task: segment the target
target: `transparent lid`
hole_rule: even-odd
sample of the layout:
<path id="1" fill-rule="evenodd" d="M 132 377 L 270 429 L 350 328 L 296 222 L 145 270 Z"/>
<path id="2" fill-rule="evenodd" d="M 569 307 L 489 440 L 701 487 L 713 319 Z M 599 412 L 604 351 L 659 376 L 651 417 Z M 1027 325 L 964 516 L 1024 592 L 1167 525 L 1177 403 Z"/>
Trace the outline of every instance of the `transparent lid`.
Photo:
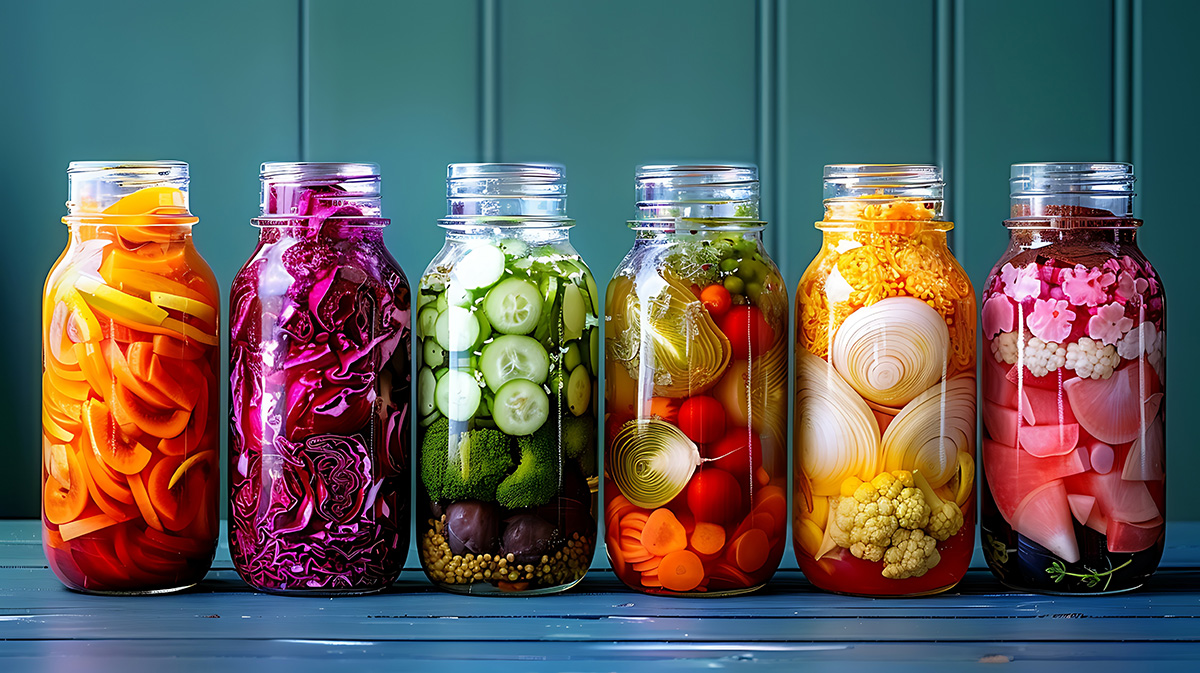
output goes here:
<path id="1" fill-rule="evenodd" d="M 716 220 L 718 224 L 760 226 L 766 224 L 760 221 L 758 168 L 751 164 L 727 164 L 693 165 L 658 164 L 637 166 L 635 184 L 637 204 L 637 216 L 630 224 L 636 228 L 672 223 L 678 220 Z"/>
<path id="2" fill-rule="evenodd" d="M 824 166 L 823 200 L 826 211 L 826 220 L 855 219 L 860 216 L 863 208 L 894 202 L 906 201 L 920 203 L 923 209 L 929 211 L 934 219 L 941 219 L 944 201 L 944 184 L 941 168 L 935 165 L 915 164 L 838 164 Z"/>
<path id="3" fill-rule="evenodd" d="M 359 212 L 350 211 L 349 216 L 376 217 L 381 216 L 381 181 L 379 165 L 370 163 L 300 162 L 266 162 L 260 166 L 260 214 L 267 218 L 307 217 L 320 208 L 336 208 L 347 206 Z"/>
<path id="4" fill-rule="evenodd" d="M 1102 217 L 1128 217 L 1132 215 L 1135 177 L 1132 164 L 1115 162 L 1078 162 L 1074 163 L 1048 162 L 1044 163 L 1022 163 L 1012 165 L 1010 176 L 1010 205 L 1012 218 L 1089 216 Z"/>
<path id="5" fill-rule="evenodd" d="M 461 225 L 484 220 L 490 225 L 529 226 L 543 226 L 569 224 L 566 208 L 567 184 L 564 165 L 549 163 L 458 163 L 447 166 L 447 216 L 442 222 L 448 226 Z"/>
<path id="6" fill-rule="evenodd" d="M 188 194 L 189 179 L 188 164 L 180 161 L 161 160 L 157 161 L 83 161 L 71 162 L 68 167 L 69 199 L 66 203 L 69 215 L 63 220 L 96 219 L 88 216 L 102 216 L 106 219 L 127 216 L 149 216 L 169 220 L 174 224 L 195 223 L 198 219 L 190 214 Z"/>

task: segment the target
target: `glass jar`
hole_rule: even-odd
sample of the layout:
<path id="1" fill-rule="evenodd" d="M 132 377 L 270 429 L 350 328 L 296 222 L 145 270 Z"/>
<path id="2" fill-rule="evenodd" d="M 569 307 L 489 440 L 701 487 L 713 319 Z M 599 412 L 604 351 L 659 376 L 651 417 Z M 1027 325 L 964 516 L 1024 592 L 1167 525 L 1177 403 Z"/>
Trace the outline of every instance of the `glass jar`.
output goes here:
<path id="1" fill-rule="evenodd" d="M 409 499 L 410 299 L 407 278 L 384 244 L 383 231 L 390 221 L 380 216 L 380 175 L 375 164 L 263 163 L 258 246 L 233 281 L 230 300 L 230 550 L 237 572 L 255 589 L 268 592 L 324 595 L 370 593 L 387 589 L 400 573 L 409 545 Z"/>
<path id="2" fill-rule="evenodd" d="M 447 231 L 444 246 L 425 270 L 418 297 L 417 348 L 418 459 L 420 467 L 419 554 L 426 574 L 436 586 L 456 593 L 533 595 L 560 592 L 576 584 L 590 568 L 597 532 L 594 500 L 598 487 L 596 446 L 599 294 L 590 271 L 571 244 L 568 234 L 574 222 L 566 216 L 566 181 L 563 166 L 546 164 L 451 164 L 447 173 L 448 214 L 439 224 Z"/>
<path id="3" fill-rule="evenodd" d="M 47 276 L 43 298 L 43 468 L 43 547 L 52 570 L 68 588 L 89 593 L 134 594 L 170 592 L 197 584 L 208 571 L 217 545 L 219 473 L 217 455 L 219 290 L 213 273 L 194 248 L 191 231 L 198 219 L 188 211 L 188 165 L 182 161 L 72 162 L 69 167 L 68 245 Z"/>
<path id="4" fill-rule="evenodd" d="M 1132 218 L 1133 166 L 1117 163 L 1037 163 L 1012 166 L 1010 244 L 984 285 L 982 312 L 984 350 L 982 370 L 983 463 L 984 475 L 982 529 L 984 554 L 993 573 L 1010 587 L 1049 593 L 1094 594 L 1126 591 L 1144 585 L 1163 555 L 1165 536 L 1165 302 L 1161 279 L 1137 246 L 1136 235 L 1142 221 Z"/>
<path id="5" fill-rule="evenodd" d="M 757 168 L 750 166 L 703 166 L 659 165 L 636 169 L 637 217 L 629 223 L 636 236 L 633 248 L 615 271 L 606 299 L 606 545 L 614 572 L 627 586 L 645 593 L 685 596 L 724 596 L 760 589 L 774 573 L 782 557 L 786 532 L 787 335 L 788 305 L 785 284 L 762 244 Z"/>
<path id="6" fill-rule="evenodd" d="M 793 541 L 799 565 L 812 584 L 827 591 L 870 596 L 922 595 L 945 591 L 963 579 L 973 550 L 975 525 L 976 313 L 972 284 L 946 245 L 951 223 L 942 219 L 943 183 L 940 167 L 924 165 L 831 165 L 824 170 L 824 219 L 815 225 L 824 233 L 821 249 L 800 280 L 797 295 L 794 493 Z"/>

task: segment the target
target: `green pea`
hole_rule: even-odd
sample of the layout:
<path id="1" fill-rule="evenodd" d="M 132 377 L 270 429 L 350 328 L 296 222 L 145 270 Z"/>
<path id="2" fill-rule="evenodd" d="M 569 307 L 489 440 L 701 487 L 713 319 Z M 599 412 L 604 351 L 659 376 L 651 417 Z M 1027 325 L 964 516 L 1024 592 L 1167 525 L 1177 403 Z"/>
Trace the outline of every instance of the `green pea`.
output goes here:
<path id="1" fill-rule="evenodd" d="M 721 260 L 719 266 L 720 270 L 727 273 L 732 272 L 738 267 L 738 260 L 731 258 L 726 258 Z"/>
<path id="2" fill-rule="evenodd" d="M 750 282 L 745 285 L 745 294 L 752 302 L 757 303 L 760 295 L 763 290 L 762 285 L 756 282 Z"/>
<path id="3" fill-rule="evenodd" d="M 740 278 L 736 276 L 729 276 L 724 279 L 724 286 L 732 295 L 739 295 L 743 293 L 745 289 L 745 282 Z"/>

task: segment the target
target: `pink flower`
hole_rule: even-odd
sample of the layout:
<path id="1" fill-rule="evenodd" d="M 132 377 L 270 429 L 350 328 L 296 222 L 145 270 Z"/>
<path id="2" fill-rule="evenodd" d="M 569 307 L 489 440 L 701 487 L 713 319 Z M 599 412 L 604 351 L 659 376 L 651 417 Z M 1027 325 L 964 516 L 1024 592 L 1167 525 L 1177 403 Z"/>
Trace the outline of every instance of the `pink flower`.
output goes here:
<path id="1" fill-rule="evenodd" d="M 991 339 L 1000 333 L 1013 331 L 1015 320 L 1015 306 L 1009 298 L 1002 294 L 996 294 L 985 301 L 982 310 L 982 324 L 986 338 Z"/>
<path id="2" fill-rule="evenodd" d="M 1033 335 L 1046 342 L 1062 343 L 1071 333 L 1071 322 L 1076 316 L 1075 312 L 1068 309 L 1069 305 L 1066 300 L 1040 299 L 1035 302 L 1033 310 L 1027 319 L 1027 326 Z"/>
<path id="3" fill-rule="evenodd" d="M 1149 288 L 1150 282 L 1144 278 L 1136 277 L 1127 272 L 1121 272 L 1119 275 L 1115 293 L 1117 299 L 1121 301 L 1127 301 L 1137 295 L 1144 293 Z"/>
<path id="4" fill-rule="evenodd" d="M 1038 276 L 1038 270 L 1035 263 L 1030 263 L 1018 269 L 1010 263 L 1006 263 L 1002 268 L 1001 273 L 1005 294 L 1019 302 L 1038 296 L 1041 291 L 1041 282 Z"/>
<path id="5" fill-rule="evenodd" d="M 1133 327 L 1133 320 L 1125 316 L 1124 307 L 1116 301 L 1098 308 L 1095 315 L 1091 316 L 1088 325 L 1088 332 L 1091 339 L 1099 340 L 1106 344 L 1114 344 L 1121 339 L 1123 335 Z"/>
<path id="6" fill-rule="evenodd" d="M 1074 305 L 1095 306 L 1109 299 L 1105 289 L 1116 281 L 1116 275 L 1110 271 L 1103 271 L 1097 268 L 1087 269 L 1082 265 L 1076 265 L 1074 269 L 1063 269 L 1061 288 Z"/>

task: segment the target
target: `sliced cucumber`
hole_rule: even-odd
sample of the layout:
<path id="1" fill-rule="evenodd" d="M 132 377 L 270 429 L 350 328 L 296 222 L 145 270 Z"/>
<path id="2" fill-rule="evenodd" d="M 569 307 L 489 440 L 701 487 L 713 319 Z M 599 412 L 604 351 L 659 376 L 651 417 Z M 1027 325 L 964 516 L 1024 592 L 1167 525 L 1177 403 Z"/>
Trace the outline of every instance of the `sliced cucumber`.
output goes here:
<path id="1" fill-rule="evenodd" d="M 453 275 L 462 285 L 466 290 L 475 290 L 489 287 L 498 282 L 504 273 L 505 255 L 499 248 L 488 244 L 479 244 L 468 251 L 461 260 L 454 265 Z"/>
<path id="2" fill-rule="evenodd" d="M 419 415 L 424 416 L 434 412 L 435 408 L 435 390 L 437 383 L 436 379 L 432 371 L 429 367 L 423 367 L 419 370 L 418 377 L 417 395 L 418 411 Z"/>
<path id="3" fill-rule="evenodd" d="M 540 343 L 530 337 L 515 335 L 505 335 L 496 338 L 484 347 L 479 362 L 479 367 L 489 388 L 494 391 L 498 390 L 506 383 L 515 379 L 523 379 L 539 384 L 545 381 L 549 371 L 549 356 Z"/>
<path id="4" fill-rule="evenodd" d="M 463 351 L 472 348 L 480 336 L 480 326 L 478 321 L 470 310 L 456 306 L 450 306 L 438 316 L 435 328 L 436 339 L 439 345 L 448 351 Z"/>
<path id="5" fill-rule="evenodd" d="M 426 306 L 419 311 L 417 325 L 417 336 L 423 338 L 430 338 L 434 336 L 435 332 L 436 322 L 438 318 L 439 312 L 437 308 L 433 306 Z"/>
<path id="6" fill-rule="evenodd" d="M 578 342 L 572 341 L 567 346 L 563 356 L 563 366 L 568 371 L 572 371 L 582 363 L 583 354 Z"/>
<path id="7" fill-rule="evenodd" d="M 475 312 L 475 316 L 479 323 L 480 329 L 479 337 L 474 345 L 474 349 L 479 350 L 488 339 L 492 337 L 493 328 L 486 315 L 486 311 L 481 308 Z"/>
<path id="8" fill-rule="evenodd" d="M 505 255 L 515 258 L 523 257 L 529 252 L 529 246 L 523 241 L 516 238 L 510 238 L 499 241 L 499 247 Z"/>
<path id="9" fill-rule="evenodd" d="M 421 418 L 419 422 L 420 427 L 424 428 L 427 427 L 442 417 L 443 416 L 439 413 L 435 411 L 426 416 Z"/>
<path id="10" fill-rule="evenodd" d="M 580 338 L 586 323 L 587 311 L 581 291 L 578 286 L 572 283 L 565 283 L 563 289 L 562 315 L 564 340 L 568 341 Z"/>
<path id="11" fill-rule="evenodd" d="M 423 340 L 422 351 L 423 363 L 429 367 L 440 367 L 445 363 L 446 355 L 446 350 L 438 344 L 434 338 L 427 338 Z"/>
<path id="12" fill-rule="evenodd" d="M 548 317 L 556 315 L 555 306 L 556 302 L 559 297 L 559 279 L 551 275 L 545 275 L 540 282 L 540 289 L 542 297 L 542 314 Z M 558 332 L 557 320 L 549 319 L 539 322 L 533 336 L 549 348 L 551 344 L 557 343 L 557 337 L 561 336 Z"/>
<path id="13" fill-rule="evenodd" d="M 437 409 L 452 421 L 467 421 L 475 414 L 481 399 L 481 389 L 473 376 L 466 372 L 458 370 L 448 370 L 448 373 L 437 382 L 435 398 Z"/>
<path id="14" fill-rule="evenodd" d="M 592 275 L 589 270 L 585 269 L 584 278 L 586 282 L 588 294 L 590 295 L 593 316 L 600 317 L 600 296 L 597 285 Z"/>
<path id="15" fill-rule="evenodd" d="M 528 435 L 538 430 L 548 420 L 550 408 L 549 398 L 541 386 L 523 379 L 515 379 L 502 386 L 496 394 L 492 411 L 494 420 L 500 430 L 510 435 Z"/>
<path id="16" fill-rule="evenodd" d="M 585 367 L 579 365 L 571 373 L 566 386 L 567 400 L 570 411 L 577 417 L 588 411 L 592 395 L 592 384 L 591 379 Z"/>
<path id="17" fill-rule="evenodd" d="M 422 291 L 418 293 L 417 306 L 418 311 L 431 302 L 435 301 L 436 297 L 433 293 Z"/>
<path id="18" fill-rule="evenodd" d="M 463 286 L 461 282 L 451 282 L 445 293 L 448 305 L 463 307 L 468 307 L 474 302 L 474 295 Z"/>
<path id="19" fill-rule="evenodd" d="M 449 306 L 447 294 L 444 291 L 437 296 L 437 297 L 434 305 L 439 313 L 445 311 L 448 306 Z"/>
<path id="20" fill-rule="evenodd" d="M 531 282 L 518 278 L 509 278 L 499 283 L 488 292 L 484 302 L 485 311 L 493 329 L 504 334 L 527 334 L 535 328 L 542 313 L 542 298 L 536 286 Z"/>
<path id="21" fill-rule="evenodd" d="M 599 327 L 593 327 L 589 330 L 590 352 L 590 358 L 589 365 L 592 372 L 593 376 L 598 376 L 601 364 L 599 357 L 599 352 L 600 332 Z"/>

